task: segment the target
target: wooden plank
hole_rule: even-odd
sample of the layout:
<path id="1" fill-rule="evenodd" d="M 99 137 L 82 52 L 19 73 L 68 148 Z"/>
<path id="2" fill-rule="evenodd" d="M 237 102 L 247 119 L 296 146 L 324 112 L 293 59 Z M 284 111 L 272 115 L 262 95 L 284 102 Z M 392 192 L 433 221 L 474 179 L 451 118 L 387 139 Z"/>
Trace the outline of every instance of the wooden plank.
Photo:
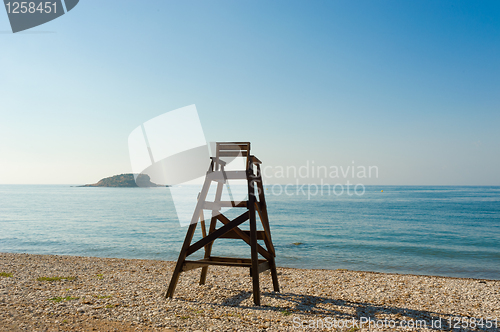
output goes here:
<path id="1" fill-rule="evenodd" d="M 241 239 L 241 236 L 233 230 L 229 232 L 220 237 L 222 238 L 239 239 Z M 257 239 L 260 240 L 265 240 L 265 235 L 264 231 L 257 231 Z M 240 230 L 242 232 L 249 238 L 250 238 L 250 231 Z"/>
<path id="2" fill-rule="evenodd" d="M 275 249 L 272 242 L 271 232 L 270 228 L 266 202 L 265 195 L 262 178 L 260 170 L 260 165 L 257 165 L 257 180 L 256 180 L 259 197 L 258 209 L 262 224 L 264 229 L 266 233 L 267 239 L 266 246 L 270 252 L 272 252 L 273 256 L 276 257 Z"/>
<path id="3" fill-rule="evenodd" d="M 226 144 L 231 145 L 243 145 L 250 146 L 251 144 L 251 142 L 245 142 L 241 141 L 239 142 L 217 142 L 217 145 L 222 145 Z"/>
<path id="4" fill-rule="evenodd" d="M 220 171 L 215 171 L 208 174 L 207 173 L 207 177 L 209 177 L 211 181 L 215 181 L 222 182 L 226 180 L 224 179 L 233 180 L 246 180 L 247 176 L 246 171 L 225 171 L 225 177 L 224 174 Z"/>
<path id="5" fill-rule="evenodd" d="M 206 278 L 208 270 L 208 266 L 204 266 L 206 267 L 203 267 L 201 272 L 199 284 L 204 285 L 206 281 Z M 211 254 L 213 244 L 213 240 L 205 246 L 205 256 L 204 254 L 205 259 L 209 258 Z M 208 234 L 212 234 L 215 231 L 217 220 L 212 214 L 212 216 Z"/>
<path id="6" fill-rule="evenodd" d="M 247 207 L 247 203 L 248 202 L 244 201 L 237 203 L 230 201 L 221 201 L 217 203 L 208 201 L 205 201 L 203 209 L 208 210 L 220 210 L 220 208 L 225 207 Z"/>
<path id="7" fill-rule="evenodd" d="M 250 225 L 250 244 L 251 248 L 252 270 L 253 297 L 255 305 L 260 306 L 260 297 L 259 274 L 259 267 L 257 245 L 257 232 L 255 210 L 255 199 L 253 183 L 249 179 L 248 184 L 248 196 L 249 200 L 248 204 Z"/>
<path id="8" fill-rule="evenodd" d="M 200 264 L 205 266 L 209 265 L 228 266 L 248 267 L 252 266 L 251 265 L 251 262 L 234 262 L 222 261 L 208 260 L 190 261 L 186 260 L 185 263 L 189 263 Z"/>
<path id="9" fill-rule="evenodd" d="M 185 260 L 182 268 L 182 272 L 186 272 L 194 269 L 201 268 L 203 273 L 203 269 L 207 268 L 208 270 L 208 265 L 206 264 L 201 264 L 191 261 L 189 261 Z M 202 284 L 200 280 L 200 285 L 203 285 L 204 283 Z"/>
<path id="10" fill-rule="evenodd" d="M 249 150 L 250 146 L 250 144 L 248 143 L 234 143 L 236 144 L 230 143 L 220 143 L 216 146 L 219 151 L 224 150 Z"/>
<path id="11" fill-rule="evenodd" d="M 228 150 L 223 150 L 218 152 L 218 157 L 248 157 L 248 151 L 244 150 L 238 150 L 234 151 Z"/>
<path id="12" fill-rule="evenodd" d="M 189 261 L 185 260 L 183 268 L 183 272 L 202 267 L 200 268 L 211 266 L 220 266 L 239 267 L 250 267 L 252 263 L 240 263 L 226 262 L 210 261 L 212 260 Z"/>
<path id="13" fill-rule="evenodd" d="M 259 274 L 265 271 L 270 270 L 270 266 L 268 261 L 266 261 L 264 262 L 259 264 L 258 267 L 258 272 Z"/>
<path id="14" fill-rule="evenodd" d="M 223 187 L 223 183 L 219 182 L 217 185 L 216 193 L 215 198 L 215 202 L 220 202 L 220 201 L 222 194 Z M 212 210 L 212 218 L 209 233 L 210 235 L 215 229 L 216 223 L 216 219 L 213 217 L 219 212 L 213 209 Z M 200 277 L 200 285 L 204 284 L 206 280 L 206 276 L 208 271 L 208 267 L 203 267 Z M 205 250 L 205 254 L 204 257 L 206 258 L 210 257 L 213 243 L 213 241 L 204 246 Z M 205 236 L 202 238 L 206 238 L 206 234 Z M 225 166 L 220 166 L 223 167 Z M 203 212 L 203 207 L 202 210 Z"/>
<path id="15" fill-rule="evenodd" d="M 235 142 L 219 142 L 219 144 L 248 144 L 250 147 L 251 142 L 245 141 L 237 141 Z"/>
<path id="16" fill-rule="evenodd" d="M 209 258 L 211 260 L 223 262 L 225 261 L 230 262 L 244 262 L 251 263 L 251 259 L 249 258 L 243 258 L 227 257 L 213 256 Z M 267 261 L 264 259 L 259 259 L 259 263 L 262 263 Z"/>
<path id="17" fill-rule="evenodd" d="M 237 227 L 237 226 L 249 219 L 249 212 L 247 211 L 229 223 L 216 230 L 211 234 L 204 238 L 198 241 L 189 247 L 187 251 L 187 256 L 188 256 L 195 252 L 209 243 L 214 241 L 222 235 Z"/>
<path id="18" fill-rule="evenodd" d="M 206 230 L 206 226 L 205 221 L 203 210 L 201 210 L 200 213 L 200 220 L 202 232 L 202 236 L 205 237 L 207 236 Z"/>
<path id="19" fill-rule="evenodd" d="M 274 256 L 275 256 L 275 250 L 271 240 L 270 233 L 270 229 L 266 228 L 266 224 L 264 220 L 265 216 L 261 211 L 259 202 L 256 202 L 255 205 L 257 211 L 259 215 L 261 221 L 263 225 L 264 230 L 263 232 L 265 235 L 263 239 L 265 242 L 268 251 Z"/>
<path id="20" fill-rule="evenodd" d="M 280 291 L 275 260 L 276 253 L 272 241 L 271 232 L 270 228 L 268 215 L 267 210 L 267 206 L 265 198 L 265 194 L 261 172 L 260 166 L 261 165 L 257 164 L 257 177 L 258 175 L 257 183 L 259 195 L 259 205 L 258 203 L 262 223 L 265 230 L 267 239 L 266 244 L 267 249 L 273 254 L 269 260 L 274 292 L 279 292 Z"/>
<path id="21" fill-rule="evenodd" d="M 182 247 L 170 282 L 169 287 L 167 291 L 166 296 L 172 298 L 176 287 L 178 282 L 179 276 L 182 271 L 185 259 L 187 256 L 187 250 L 191 242 L 196 229 L 196 223 L 192 223 L 189 227 Z"/>
<path id="22" fill-rule="evenodd" d="M 221 257 L 209 257 L 211 258 L 193 261 L 187 260 L 184 261 L 183 269 L 182 270 L 183 272 L 198 268 L 202 268 L 207 267 L 211 265 L 222 266 L 251 267 L 252 264 L 251 259 L 245 258 Z M 265 260 L 259 260 L 259 273 L 269 269 L 269 263 Z"/>
<path id="23" fill-rule="evenodd" d="M 262 164 L 262 162 L 256 157 L 252 155 L 248 157 L 250 158 L 252 163 L 258 165 Z"/>
<path id="24" fill-rule="evenodd" d="M 280 292 L 279 284 L 278 280 L 277 273 L 276 265 L 274 257 L 271 257 L 273 258 L 269 261 L 272 279 L 273 284 L 273 288 L 275 292 Z"/>

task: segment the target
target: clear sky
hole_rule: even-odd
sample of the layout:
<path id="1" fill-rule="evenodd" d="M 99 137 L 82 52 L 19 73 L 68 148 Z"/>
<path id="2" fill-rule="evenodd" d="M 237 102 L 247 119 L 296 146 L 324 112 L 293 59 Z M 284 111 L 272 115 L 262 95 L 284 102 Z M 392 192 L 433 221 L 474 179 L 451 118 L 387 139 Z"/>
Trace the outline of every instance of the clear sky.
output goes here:
<path id="1" fill-rule="evenodd" d="M 198 1 L 110 1 L 82 0 L 71 12 L 51 22 L 21 33 L 11 34 L 6 12 L 0 9 L 0 183 L 92 183 L 104 177 L 131 171 L 127 142 L 129 133 L 142 123 L 162 113 L 195 103 L 208 141 L 251 141 L 253 151 L 267 166 L 305 165 L 307 161 L 320 165 L 377 165 L 380 177 L 367 180 L 364 184 L 454 185 L 500 185 L 500 2 L 496 1 L 239 1 L 202 0 Z"/>

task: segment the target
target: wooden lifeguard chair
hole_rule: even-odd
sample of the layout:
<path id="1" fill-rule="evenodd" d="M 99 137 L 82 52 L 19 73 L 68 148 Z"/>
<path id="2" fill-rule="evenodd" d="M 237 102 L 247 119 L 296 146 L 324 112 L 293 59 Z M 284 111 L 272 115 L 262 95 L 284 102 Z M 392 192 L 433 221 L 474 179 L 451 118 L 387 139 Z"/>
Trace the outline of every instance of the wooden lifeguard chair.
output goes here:
<path id="1" fill-rule="evenodd" d="M 250 154 L 250 142 L 216 142 L 216 156 L 211 158 L 211 162 L 201 191 L 198 197 L 198 201 L 172 276 L 166 296 L 172 298 L 181 272 L 202 268 L 199 285 L 205 284 L 208 268 L 211 265 L 249 267 L 253 283 L 253 297 L 255 305 L 260 305 L 259 274 L 270 269 L 274 291 L 279 292 L 279 288 L 275 260 L 275 251 L 272 242 L 260 166 L 262 161 Z M 250 245 L 251 258 L 215 257 L 211 255 L 213 241 L 224 238 L 241 239 Z M 238 180 L 247 180 L 248 195 L 246 201 L 235 202 L 231 194 L 230 201 L 221 201 L 224 185 L 227 185 L 227 180 Z M 245 170 L 225 170 L 226 162 L 221 159 L 225 157 L 238 158 L 245 158 Z M 224 207 L 245 208 L 244 212 L 231 221 L 219 211 Z M 185 260 L 189 256 L 202 248 L 206 249 L 204 258 L 200 260 Z M 212 210 L 212 215 L 209 230 L 207 235 L 203 210 Z M 191 244 L 197 225 L 199 219 L 203 237 L 195 243 Z M 214 201 L 206 200 L 212 181 L 217 183 Z M 262 225 L 263 231 L 257 230 L 256 217 L 256 210 Z M 238 227 L 249 219 L 249 230 L 243 230 Z M 263 240 L 266 248 L 262 247 L 257 240 Z M 221 227 L 217 228 L 217 221 L 222 223 Z M 257 256 L 261 254 L 262 260 Z"/>

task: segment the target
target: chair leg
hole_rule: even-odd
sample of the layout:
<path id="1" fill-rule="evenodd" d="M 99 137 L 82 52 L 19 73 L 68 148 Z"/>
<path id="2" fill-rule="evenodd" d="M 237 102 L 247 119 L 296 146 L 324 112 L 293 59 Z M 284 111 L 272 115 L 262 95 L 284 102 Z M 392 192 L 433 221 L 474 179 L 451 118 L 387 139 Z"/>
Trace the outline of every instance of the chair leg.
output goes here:
<path id="1" fill-rule="evenodd" d="M 271 259 L 268 259 L 270 266 L 274 292 L 279 292 L 279 284 L 277 274 L 276 264 L 275 259 L 275 251 L 274 247 L 272 243 L 271 234 L 268 217 L 263 184 L 260 169 L 260 165 L 257 165 L 257 185 L 259 197 L 259 202 L 255 204 L 265 231 L 266 235 L 265 241 L 267 249 L 272 255 Z M 262 207 L 259 209 L 259 203 Z"/>
<path id="2" fill-rule="evenodd" d="M 187 250 L 190 245 L 196 229 L 196 223 L 192 223 L 194 224 L 190 224 L 187 234 L 178 258 L 177 263 L 172 276 L 166 296 L 172 298 L 176 288 L 181 271 L 182 273 L 182 268 L 185 260 L 187 256 Z"/>
<path id="3" fill-rule="evenodd" d="M 273 285 L 273 288 L 275 292 L 280 292 L 279 284 L 277 274 L 276 264 L 274 258 L 274 256 L 270 262 L 269 260 L 269 262 L 271 269 L 271 273 Z"/>
<path id="4" fill-rule="evenodd" d="M 259 273 L 258 265 L 259 265 L 258 259 L 257 244 L 257 232 L 256 221 L 255 208 L 254 204 L 255 198 L 253 191 L 253 187 L 251 185 L 252 181 L 249 181 L 249 200 L 248 204 L 250 224 L 250 241 L 251 251 L 252 269 L 251 269 L 253 285 L 253 296 L 255 305 L 260 306 L 260 298 Z"/>
<path id="5" fill-rule="evenodd" d="M 224 184 L 222 182 L 218 182 L 217 185 L 216 193 L 214 202 L 218 204 L 221 200 L 222 193 Z M 221 212 L 217 210 L 213 211 L 212 212 L 212 217 L 210 226 L 209 230 L 209 234 L 210 234 L 215 231 L 217 220 L 216 215 Z M 208 266 L 204 266 L 206 267 L 203 267 L 201 272 L 199 284 L 204 285 L 206 281 L 206 278 L 208 270 Z M 206 259 L 210 258 L 213 242 L 205 246 L 205 253 L 204 258 Z"/>
<path id="6" fill-rule="evenodd" d="M 206 281 L 206 278 L 208 270 L 208 266 L 204 266 L 206 267 L 203 267 L 201 272 L 199 284 L 204 285 Z M 212 217 L 209 229 L 209 233 L 207 234 L 212 234 L 215 230 L 217 221 L 217 217 Z M 213 242 L 205 246 L 205 254 L 204 258 L 206 259 L 210 257 L 212 249 L 213 243 Z"/>

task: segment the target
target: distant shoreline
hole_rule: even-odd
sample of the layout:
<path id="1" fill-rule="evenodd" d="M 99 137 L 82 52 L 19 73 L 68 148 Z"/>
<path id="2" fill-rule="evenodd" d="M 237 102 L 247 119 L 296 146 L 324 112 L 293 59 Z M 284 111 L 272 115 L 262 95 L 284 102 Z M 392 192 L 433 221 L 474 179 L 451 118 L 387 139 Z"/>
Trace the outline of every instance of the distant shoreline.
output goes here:
<path id="1" fill-rule="evenodd" d="M 129 187 L 127 188 L 136 187 L 169 187 L 164 185 L 159 185 L 155 183 L 151 182 L 150 177 L 145 174 L 136 174 L 129 173 L 116 175 L 110 177 L 104 178 L 93 184 L 88 184 L 77 186 L 78 187 Z"/>

